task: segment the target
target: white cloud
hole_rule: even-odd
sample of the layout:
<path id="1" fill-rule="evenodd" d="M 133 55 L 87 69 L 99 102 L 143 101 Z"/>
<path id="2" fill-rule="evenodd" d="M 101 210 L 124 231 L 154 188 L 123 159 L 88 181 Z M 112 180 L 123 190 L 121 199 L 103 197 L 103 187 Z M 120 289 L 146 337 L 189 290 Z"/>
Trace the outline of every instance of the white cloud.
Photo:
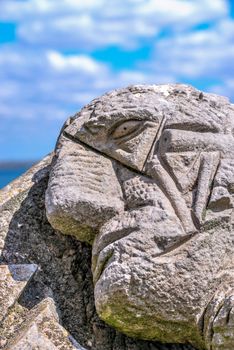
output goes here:
<path id="1" fill-rule="evenodd" d="M 0 93 L 1 101 L 0 108 L 1 118 L 36 119 L 64 119 L 78 110 L 81 106 L 102 93 L 114 88 L 136 83 L 162 83 L 206 79 L 211 82 L 207 87 L 222 94 L 233 95 L 233 81 L 230 77 L 234 70 L 233 64 L 234 58 L 234 22 L 225 17 L 227 12 L 226 2 L 221 0 L 158 0 L 114 0 L 110 2 L 106 0 L 88 0 L 84 1 L 70 0 L 46 0 L 16 1 L 7 0 L 1 3 L 2 9 L 0 17 L 7 19 L 17 19 L 19 23 L 19 33 L 24 41 L 17 45 L 8 45 L 0 50 L 0 76 L 2 89 Z M 88 54 L 63 54 L 60 47 L 74 47 L 74 43 L 82 49 L 116 44 L 122 46 L 136 45 L 140 39 L 156 35 L 157 31 L 169 25 L 175 30 L 171 34 L 154 42 L 155 50 L 150 62 L 138 64 L 137 68 L 112 70 L 110 66 L 94 59 Z M 195 23 L 216 18 L 216 25 L 209 29 L 196 31 L 191 31 L 188 27 Z M 216 82 L 218 76 L 220 81 Z"/>
<path id="2" fill-rule="evenodd" d="M 102 74 L 106 69 L 106 67 L 102 64 L 97 62 L 93 59 L 86 55 L 75 55 L 65 56 L 56 51 L 50 51 L 46 53 L 46 56 L 51 67 L 58 71 L 62 72 L 66 72 L 70 71 L 75 72 L 80 72 L 83 74 L 96 74 L 94 75 Z"/>
<path id="3" fill-rule="evenodd" d="M 92 99 L 109 90 L 135 83 L 160 83 L 177 82 L 190 83 L 206 90 L 229 96 L 234 100 L 234 22 L 229 15 L 228 0 L 65 0 L 0 0 L 0 20 L 16 23 L 17 38 L 15 43 L 4 44 L 0 49 L 0 124 L 1 134 L 6 138 L 1 149 L 8 150 L 4 157 L 12 150 L 13 154 L 23 147 L 25 157 L 40 156 L 51 149 L 61 124 L 68 116 L 73 114 Z M 102 56 L 106 52 L 105 63 L 94 58 L 94 51 L 98 48 Z M 153 53 L 145 53 L 144 49 L 151 44 Z M 113 57 L 113 52 L 120 53 L 120 57 Z M 119 48 L 112 51 L 113 45 Z M 142 58 L 139 62 L 138 52 Z M 141 50 L 134 52 L 135 47 Z M 9 140 L 9 129 L 12 136 Z M 17 139 L 17 150 L 14 146 Z"/>
<path id="4" fill-rule="evenodd" d="M 117 19 L 105 18 L 94 18 L 90 16 L 81 14 L 76 16 L 73 15 L 67 16 L 43 19 L 43 22 L 37 19 L 32 21 L 27 21 L 19 24 L 18 34 L 21 39 L 33 45 L 37 44 L 64 49 L 62 48 L 91 49 L 108 45 L 115 45 L 127 47 L 135 47 L 140 38 L 148 37 L 158 34 L 158 27 L 155 25 L 136 18 Z"/>
<path id="5" fill-rule="evenodd" d="M 152 69 L 157 74 L 158 72 L 173 75 L 178 81 L 183 79 L 210 81 L 212 85 L 212 80 L 225 80 L 234 74 L 234 21 L 227 19 L 219 22 L 209 29 L 197 31 L 189 31 L 184 33 L 176 34 L 170 37 L 167 37 L 155 44 L 155 50 L 153 59 L 147 65 L 148 69 Z"/>
<path id="6" fill-rule="evenodd" d="M 1 85 L 5 87 L 0 91 L 0 116 L 1 120 L 6 119 L 46 120 L 59 119 L 64 120 L 70 115 L 78 111 L 84 104 L 89 102 L 93 98 L 111 89 L 135 83 L 141 83 L 161 81 L 160 76 L 155 79 L 152 76 L 139 71 L 134 71 L 128 70 L 117 72 L 112 71 L 109 67 L 95 60 L 87 55 L 64 55 L 56 51 L 49 51 L 35 52 L 31 50 L 22 50 L 21 47 L 15 46 L 0 50 L 0 75 Z"/>
<path id="7" fill-rule="evenodd" d="M 66 56 L 56 51 L 48 51 L 36 52 L 32 50 L 22 50 L 21 47 L 14 46 L 0 49 L 0 76 L 1 84 L 4 88 L 0 92 L 1 101 L 0 108 L 0 115 L 1 119 L 5 118 L 40 119 L 45 119 L 58 118 L 65 119 L 69 113 L 73 113 L 92 97 L 99 92 L 95 85 L 98 79 L 108 79 L 111 73 L 109 68 L 86 55 L 74 55 Z"/>
<path id="8" fill-rule="evenodd" d="M 150 72 L 145 72 L 134 70 L 122 70 L 118 72 L 114 72 L 107 66 L 86 55 L 63 55 L 56 51 L 47 50 L 49 51 L 38 52 L 23 50 L 19 47 L 13 47 L 0 50 L 0 75 L 1 85 L 5 87 L 0 92 L 1 103 L 0 104 L 0 116 L 1 120 L 5 119 L 48 120 L 56 119 L 60 120 L 64 120 L 70 115 L 75 113 L 85 104 L 95 97 L 111 89 L 136 83 L 161 83 L 169 81 L 173 81 L 173 77 L 162 74 L 155 75 Z"/>
<path id="9" fill-rule="evenodd" d="M 154 37 L 164 28 L 173 26 L 178 30 L 188 28 L 195 24 L 220 18 L 224 18 L 228 12 L 227 2 L 223 0 L 141 0 L 115 0 L 111 1 L 107 0 L 88 0 L 84 1 L 70 0 L 27 0 L 23 2 L 10 0 L 6 0 L 1 3 L 1 10 L 0 19 L 18 21 L 18 34 L 23 41 L 32 44 L 46 45 L 47 47 L 60 48 L 85 48 L 91 49 L 108 45 L 118 45 L 123 47 L 134 48 L 144 38 Z"/>
<path id="10" fill-rule="evenodd" d="M 215 85 L 211 86 L 210 90 L 215 93 L 220 95 L 229 96 L 233 104 L 234 102 L 234 79 L 233 77 L 225 80 L 220 84 L 219 85 Z"/>
<path id="11" fill-rule="evenodd" d="M 198 23 L 205 20 L 210 20 L 215 18 L 219 18 L 226 15 L 228 11 L 227 5 L 226 1 L 222 0 L 193 0 L 189 1 L 179 0 L 171 0 L 161 1 L 149 0 L 147 1 L 142 1 L 136 9 L 136 13 L 140 16 L 143 15 L 151 17 L 155 14 L 155 15 L 159 16 L 159 22 L 163 24 L 180 24 L 180 26 L 190 26 L 195 23 Z"/>

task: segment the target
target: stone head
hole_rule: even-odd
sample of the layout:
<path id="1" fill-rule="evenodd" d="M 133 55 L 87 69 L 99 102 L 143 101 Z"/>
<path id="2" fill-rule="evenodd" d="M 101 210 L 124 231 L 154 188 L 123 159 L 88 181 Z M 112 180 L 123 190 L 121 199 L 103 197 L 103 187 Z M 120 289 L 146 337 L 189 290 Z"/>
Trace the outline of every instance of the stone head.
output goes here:
<path id="1" fill-rule="evenodd" d="M 138 85 L 113 91 L 94 100 L 66 122 L 58 139 L 46 196 L 47 216 L 53 227 L 65 234 L 69 234 L 92 245 L 92 268 L 95 291 L 95 301 L 97 312 L 102 319 L 119 330 L 131 336 L 168 342 L 190 342 L 202 348 L 204 339 L 201 328 L 207 304 L 217 289 L 222 273 L 229 266 L 233 256 L 233 242 L 234 158 L 234 108 L 226 98 L 201 92 L 189 86 L 177 84 L 165 85 Z"/>

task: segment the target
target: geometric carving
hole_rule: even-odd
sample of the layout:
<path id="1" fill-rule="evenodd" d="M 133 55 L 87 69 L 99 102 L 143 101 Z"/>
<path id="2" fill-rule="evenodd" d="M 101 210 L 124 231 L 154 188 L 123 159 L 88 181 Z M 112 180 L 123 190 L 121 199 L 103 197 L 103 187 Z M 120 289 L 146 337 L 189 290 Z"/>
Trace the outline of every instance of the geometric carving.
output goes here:
<path id="1" fill-rule="evenodd" d="M 0 265 L 0 322 L 2 322 L 7 314 L 9 309 L 12 307 L 19 297 L 28 283 L 31 278 L 37 269 L 37 266 L 33 264 L 20 264 L 18 265 Z"/>
<path id="2" fill-rule="evenodd" d="M 69 126 L 65 129 L 65 133 L 81 141 L 106 155 L 110 156 L 123 163 L 137 170 L 142 171 L 147 157 L 157 134 L 160 125 L 160 121 L 155 122 L 144 120 L 144 113 L 141 119 L 128 121 L 125 116 L 122 116 L 118 114 L 113 120 L 115 127 L 112 133 L 111 131 L 113 127 L 111 124 L 106 131 L 105 127 L 105 123 L 95 134 L 89 126 L 90 122 L 84 123 L 79 130 L 80 120 L 76 120 Z M 134 142 L 132 139 L 132 135 L 134 135 Z M 93 127 L 96 127 L 95 121 L 94 123 Z M 121 120 L 125 123 L 120 124 Z"/>
<path id="3" fill-rule="evenodd" d="M 46 195 L 47 216 L 51 224 L 60 231 L 92 244 L 92 266 L 96 309 L 101 318 L 116 329 L 128 335 L 144 339 L 175 343 L 189 342 L 198 348 L 218 350 L 234 347 L 234 333 L 232 327 L 232 317 L 224 324 L 221 336 L 218 330 L 219 323 L 213 323 L 216 311 L 212 306 L 212 300 L 217 297 L 230 312 L 234 293 L 233 286 L 223 272 L 234 256 L 233 242 L 234 156 L 234 108 L 226 98 L 204 93 L 186 85 L 171 84 L 162 86 L 152 85 L 137 85 L 113 91 L 94 100 L 67 122 L 58 140 Z M 205 329 L 213 329 L 214 337 L 210 338 Z M 230 289 L 228 297 L 224 293 L 227 284 Z M 233 271 L 232 263 L 228 268 Z M 211 313 L 208 318 L 206 311 Z"/>
<path id="4" fill-rule="evenodd" d="M 162 157 L 167 165 L 169 170 L 173 175 L 179 187 L 184 194 L 193 188 L 197 179 L 200 163 L 200 153 L 196 152 L 186 152 L 176 153 L 173 152 L 169 153 L 165 153 Z"/>
<path id="5" fill-rule="evenodd" d="M 205 218 L 205 212 L 210 194 L 215 174 L 220 161 L 220 157 L 219 152 L 212 152 L 206 153 L 202 152 L 201 155 L 200 167 L 199 172 L 197 188 L 196 193 L 196 197 L 194 207 L 194 212 L 196 217 L 199 222 L 202 222 Z"/>
<path id="6" fill-rule="evenodd" d="M 16 335 L 4 349 L 7 350 L 38 349 L 39 350 L 57 350 L 62 348 L 68 350 L 73 350 L 77 349 L 84 350 L 68 333 L 59 323 L 59 319 L 56 310 L 53 300 L 49 298 L 45 299 L 29 313 L 27 320 L 23 325 Z"/>

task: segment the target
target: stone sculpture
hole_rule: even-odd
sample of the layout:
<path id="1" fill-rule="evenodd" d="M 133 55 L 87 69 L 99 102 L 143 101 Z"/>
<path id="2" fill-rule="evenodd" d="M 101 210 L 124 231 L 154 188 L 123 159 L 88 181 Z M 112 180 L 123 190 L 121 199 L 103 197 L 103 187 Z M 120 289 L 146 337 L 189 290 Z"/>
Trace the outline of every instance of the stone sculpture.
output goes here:
<path id="1" fill-rule="evenodd" d="M 100 318 L 113 327 L 129 336 L 168 343 L 190 343 L 199 349 L 230 350 L 234 348 L 234 227 L 233 205 L 234 201 L 234 107 L 226 98 L 201 92 L 189 86 L 177 84 L 146 86 L 138 85 L 113 91 L 94 100 L 66 122 L 58 139 L 46 194 L 46 210 L 49 221 L 55 229 L 92 244 L 92 267 L 96 308 Z"/>
<path id="2" fill-rule="evenodd" d="M 95 310 L 91 266 L 91 245 L 80 241 L 71 236 L 65 235 L 52 228 L 45 215 L 45 192 L 47 187 L 53 152 L 21 176 L 0 191 L 0 349 L 11 350 L 35 349 L 40 350 L 62 349 L 97 350 L 195 350 L 191 345 L 173 344 L 167 344 L 128 337 L 104 323 L 97 315 Z"/>

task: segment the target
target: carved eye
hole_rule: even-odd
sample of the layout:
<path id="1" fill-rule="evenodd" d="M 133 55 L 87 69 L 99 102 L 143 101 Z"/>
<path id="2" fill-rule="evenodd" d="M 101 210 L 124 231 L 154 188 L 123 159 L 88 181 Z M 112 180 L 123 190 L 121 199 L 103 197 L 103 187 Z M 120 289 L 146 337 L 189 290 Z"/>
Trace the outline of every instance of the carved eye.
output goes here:
<path id="1" fill-rule="evenodd" d="M 124 122 L 120 125 L 112 132 L 112 136 L 114 139 L 118 139 L 136 132 L 142 124 L 142 122 L 138 120 L 130 120 L 125 122 Z"/>

